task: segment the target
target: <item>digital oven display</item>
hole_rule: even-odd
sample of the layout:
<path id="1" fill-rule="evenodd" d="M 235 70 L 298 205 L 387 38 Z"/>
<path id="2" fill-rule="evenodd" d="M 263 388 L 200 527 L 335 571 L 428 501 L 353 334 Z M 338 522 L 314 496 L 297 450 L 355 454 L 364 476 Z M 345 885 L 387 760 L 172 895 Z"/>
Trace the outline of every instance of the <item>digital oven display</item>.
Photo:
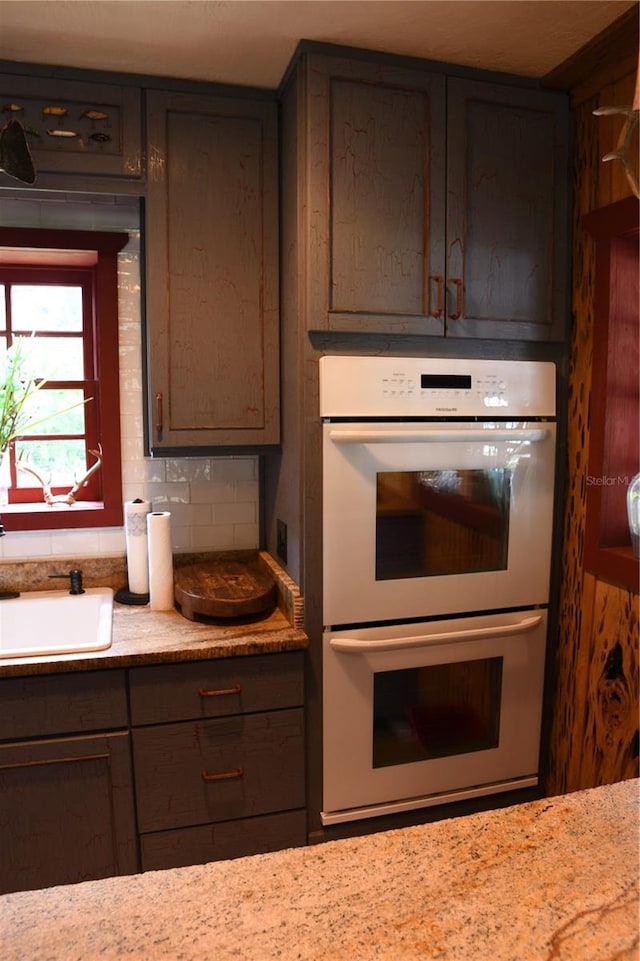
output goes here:
<path id="1" fill-rule="evenodd" d="M 421 389 L 429 388 L 448 389 L 471 389 L 472 385 L 472 380 L 471 375 L 433 374 L 421 374 Z"/>

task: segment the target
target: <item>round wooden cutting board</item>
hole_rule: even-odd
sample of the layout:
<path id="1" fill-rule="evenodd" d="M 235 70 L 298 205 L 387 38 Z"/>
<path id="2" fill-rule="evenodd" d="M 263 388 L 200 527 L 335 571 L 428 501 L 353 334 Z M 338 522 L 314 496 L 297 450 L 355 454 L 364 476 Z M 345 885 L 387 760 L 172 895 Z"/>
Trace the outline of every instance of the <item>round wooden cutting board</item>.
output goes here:
<path id="1" fill-rule="evenodd" d="M 277 588 L 273 577 L 261 567 L 258 561 L 246 560 L 241 561 L 226 560 L 206 562 L 174 569 L 174 587 L 175 599 L 185 617 L 196 621 L 200 616 L 216 618 L 246 618 L 251 615 L 265 616 L 275 609 L 277 598 Z"/>

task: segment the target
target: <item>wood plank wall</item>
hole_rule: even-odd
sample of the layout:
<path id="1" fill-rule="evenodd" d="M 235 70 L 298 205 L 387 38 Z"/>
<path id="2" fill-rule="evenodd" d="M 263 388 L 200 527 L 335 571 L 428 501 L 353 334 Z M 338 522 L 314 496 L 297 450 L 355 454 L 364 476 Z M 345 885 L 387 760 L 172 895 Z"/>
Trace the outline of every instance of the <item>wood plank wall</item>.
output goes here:
<path id="1" fill-rule="evenodd" d="M 619 161 L 602 163 L 601 157 L 615 147 L 623 122 L 622 117 L 593 117 L 593 111 L 597 106 L 632 105 L 639 61 L 636 46 L 629 51 L 629 37 L 637 38 L 637 29 L 627 23 L 620 38 L 610 37 L 599 47 L 596 64 L 586 56 L 573 62 L 568 74 L 574 113 L 574 173 L 572 334 L 569 393 L 568 460 L 560 618 L 556 663 L 556 683 L 546 785 L 547 795 L 565 793 L 638 776 L 638 594 L 607 583 L 584 570 L 583 562 L 592 350 L 593 312 L 594 244 L 581 225 L 582 214 L 628 196 L 633 193 Z"/>

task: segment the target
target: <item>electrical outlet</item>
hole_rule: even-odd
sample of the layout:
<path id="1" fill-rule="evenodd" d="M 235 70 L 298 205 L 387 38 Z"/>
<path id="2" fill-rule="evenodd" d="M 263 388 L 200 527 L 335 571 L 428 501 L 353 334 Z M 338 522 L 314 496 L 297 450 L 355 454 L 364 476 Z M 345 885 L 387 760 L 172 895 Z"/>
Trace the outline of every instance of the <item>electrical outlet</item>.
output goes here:
<path id="1" fill-rule="evenodd" d="M 286 523 L 278 519 L 277 522 L 277 555 L 283 562 L 287 563 L 287 527 Z"/>

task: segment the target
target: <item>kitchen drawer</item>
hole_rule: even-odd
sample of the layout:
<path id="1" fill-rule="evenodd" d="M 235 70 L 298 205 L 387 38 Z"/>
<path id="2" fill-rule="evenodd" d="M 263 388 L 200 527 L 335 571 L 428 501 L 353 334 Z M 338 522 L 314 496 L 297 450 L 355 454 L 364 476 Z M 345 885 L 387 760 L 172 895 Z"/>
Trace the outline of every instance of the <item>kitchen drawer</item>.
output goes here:
<path id="1" fill-rule="evenodd" d="M 119 728 L 128 726 L 128 716 L 125 672 L 121 670 L 76 673 L 63 675 L 0 679 L 0 740 L 15 739 Z"/>
<path id="2" fill-rule="evenodd" d="M 144 832 L 222 821 L 303 807 L 305 803 L 304 765 L 304 730 L 303 709 L 297 708 L 269 713 L 242 715 L 214 720 L 188 722 L 136 729 L 132 734 L 139 831 Z"/>
<path id="3" fill-rule="evenodd" d="M 144 667 L 131 669 L 129 673 L 131 717 L 133 726 L 182 720 L 213 717 L 299 706 L 303 704 L 303 652 L 283 653 Z"/>
<path id="4" fill-rule="evenodd" d="M 159 870 L 265 853 L 306 844 L 306 814 L 303 809 L 289 812 L 174 830 L 158 832 L 140 836 L 142 871 Z"/>

